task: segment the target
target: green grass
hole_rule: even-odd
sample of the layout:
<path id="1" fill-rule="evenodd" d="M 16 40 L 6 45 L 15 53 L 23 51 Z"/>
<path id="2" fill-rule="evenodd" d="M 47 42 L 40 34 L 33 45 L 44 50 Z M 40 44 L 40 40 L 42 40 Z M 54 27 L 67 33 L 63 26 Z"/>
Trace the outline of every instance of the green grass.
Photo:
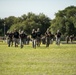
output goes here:
<path id="1" fill-rule="evenodd" d="M 0 43 L 0 75 L 76 75 L 76 44 L 62 44 L 59 46 L 55 45 L 55 44 L 49 46 L 51 47 L 46 48 L 45 45 L 41 45 L 41 47 L 37 47 L 36 49 L 33 49 L 31 44 L 29 45 L 24 45 L 26 46 L 22 49 L 21 50 L 19 46 L 18 48 L 12 47 L 6 47 L 8 46 L 4 43 Z"/>

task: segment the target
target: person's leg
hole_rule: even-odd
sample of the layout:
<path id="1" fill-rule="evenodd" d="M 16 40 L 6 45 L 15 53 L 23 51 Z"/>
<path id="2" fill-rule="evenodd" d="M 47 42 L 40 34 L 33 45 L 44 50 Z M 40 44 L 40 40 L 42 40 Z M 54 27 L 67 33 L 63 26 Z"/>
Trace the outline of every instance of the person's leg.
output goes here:
<path id="1" fill-rule="evenodd" d="M 8 39 L 8 47 L 10 47 L 10 39 Z"/>
<path id="2" fill-rule="evenodd" d="M 49 47 L 50 41 L 50 37 L 48 37 L 47 44 L 48 48 Z"/>
<path id="3" fill-rule="evenodd" d="M 34 39 L 32 39 L 32 46 L 34 49 Z"/>
<path id="4" fill-rule="evenodd" d="M 48 42 L 47 41 L 48 41 L 46 36 L 46 47 L 48 46 Z"/>
<path id="5" fill-rule="evenodd" d="M 56 39 L 56 43 L 58 46 L 58 36 Z"/>
<path id="6" fill-rule="evenodd" d="M 16 38 L 14 38 L 14 45 L 16 48 Z"/>
<path id="7" fill-rule="evenodd" d="M 36 48 L 36 39 L 34 39 L 34 48 Z"/>
<path id="8" fill-rule="evenodd" d="M 13 39 L 11 39 L 11 46 L 13 46 Z"/>
<path id="9" fill-rule="evenodd" d="M 58 38 L 58 45 L 60 45 L 60 38 Z"/>
<path id="10" fill-rule="evenodd" d="M 22 48 L 22 39 L 20 39 L 20 48 Z"/>
<path id="11" fill-rule="evenodd" d="M 46 40 L 46 47 L 49 47 L 49 43 L 50 43 L 49 37 L 47 37 Z"/>

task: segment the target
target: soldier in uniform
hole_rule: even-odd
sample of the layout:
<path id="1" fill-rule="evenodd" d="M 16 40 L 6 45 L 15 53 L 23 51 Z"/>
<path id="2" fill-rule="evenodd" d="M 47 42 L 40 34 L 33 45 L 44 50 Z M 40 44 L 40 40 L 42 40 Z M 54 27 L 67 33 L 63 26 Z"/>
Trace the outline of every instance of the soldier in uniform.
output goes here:
<path id="1" fill-rule="evenodd" d="M 51 33 L 49 29 L 48 28 L 45 34 L 46 42 L 46 47 L 49 47 L 50 41 L 50 37 Z"/>
<path id="2" fill-rule="evenodd" d="M 19 41 L 19 33 L 15 28 L 14 35 L 13 33 L 14 37 L 15 47 L 18 47 Z"/>
<path id="3" fill-rule="evenodd" d="M 74 35 L 70 35 L 70 42 L 73 43 Z"/>
<path id="4" fill-rule="evenodd" d="M 11 32 L 7 33 L 8 41 L 8 47 L 10 47 L 10 45 L 13 46 L 13 33 L 10 31 Z"/>
<path id="5" fill-rule="evenodd" d="M 39 28 L 38 27 L 36 34 L 37 32 L 37 46 L 40 47 L 41 41 L 41 33 Z"/>
<path id="6" fill-rule="evenodd" d="M 66 42 L 68 45 L 69 41 L 69 36 L 67 34 L 66 38 Z"/>
<path id="7" fill-rule="evenodd" d="M 32 32 L 31 36 L 32 40 L 32 44 L 33 48 L 36 48 L 36 42 L 37 34 L 35 29 L 33 29 Z"/>
<path id="8" fill-rule="evenodd" d="M 59 45 L 60 45 L 61 34 L 62 33 L 58 30 L 56 34 L 56 44 Z"/>
<path id="9" fill-rule="evenodd" d="M 20 46 L 22 49 L 25 43 L 25 39 L 26 41 L 27 36 L 24 31 L 21 31 L 20 36 Z"/>

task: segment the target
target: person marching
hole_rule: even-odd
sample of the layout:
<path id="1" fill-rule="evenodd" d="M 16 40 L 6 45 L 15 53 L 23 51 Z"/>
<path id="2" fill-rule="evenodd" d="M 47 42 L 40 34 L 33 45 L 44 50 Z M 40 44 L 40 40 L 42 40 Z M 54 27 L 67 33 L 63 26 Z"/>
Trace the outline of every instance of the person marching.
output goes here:
<path id="1" fill-rule="evenodd" d="M 10 47 L 10 45 L 13 46 L 13 33 L 11 31 L 6 34 L 8 38 L 8 47 Z"/>
<path id="2" fill-rule="evenodd" d="M 74 35 L 70 35 L 70 42 L 73 43 Z"/>
<path id="3" fill-rule="evenodd" d="M 41 33 L 39 28 L 38 27 L 36 34 L 37 32 L 37 46 L 40 47 L 41 41 Z"/>
<path id="4" fill-rule="evenodd" d="M 67 34 L 66 38 L 66 42 L 68 45 L 69 41 L 69 36 Z"/>
<path id="5" fill-rule="evenodd" d="M 49 30 L 48 28 L 45 34 L 46 40 L 46 47 L 49 47 L 50 41 L 50 36 L 51 32 Z"/>
<path id="6" fill-rule="evenodd" d="M 58 30 L 56 34 L 56 44 L 59 45 L 60 45 L 61 34 L 62 33 Z"/>
<path id="7" fill-rule="evenodd" d="M 19 41 L 19 33 L 15 28 L 14 35 L 13 33 L 14 37 L 15 47 L 18 47 Z"/>
<path id="8" fill-rule="evenodd" d="M 23 47 L 26 41 L 27 36 L 24 31 L 21 31 L 20 36 L 20 48 L 24 48 Z"/>
<path id="9" fill-rule="evenodd" d="M 37 34 L 35 29 L 33 29 L 32 32 L 31 36 L 32 40 L 32 47 L 35 48 L 36 48 L 36 42 Z"/>

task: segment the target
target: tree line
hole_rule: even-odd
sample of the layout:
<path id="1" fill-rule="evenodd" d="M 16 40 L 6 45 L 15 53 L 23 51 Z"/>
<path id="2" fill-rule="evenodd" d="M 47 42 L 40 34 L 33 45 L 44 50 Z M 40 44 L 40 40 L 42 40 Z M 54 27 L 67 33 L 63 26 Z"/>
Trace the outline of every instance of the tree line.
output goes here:
<path id="1" fill-rule="evenodd" d="M 15 29 L 20 30 L 24 30 L 29 36 L 31 33 L 32 29 L 40 28 L 40 29 L 43 35 L 46 31 L 48 27 L 52 33 L 55 34 L 57 30 L 60 30 L 63 36 L 69 35 L 68 36 L 72 35 L 72 34 L 76 36 L 75 32 L 76 34 L 76 6 L 69 6 L 67 7 L 63 10 L 59 10 L 56 14 L 55 12 L 55 18 L 53 20 L 46 16 L 45 14 L 41 13 L 37 15 L 31 12 L 27 13 L 29 14 L 24 14 L 20 17 L 10 16 L 6 18 L 2 19 L 0 17 L 0 36 L 3 36 L 4 34 L 4 26 L 5 28 L 5 33 L 8 31 L 13 31 Z"/>

